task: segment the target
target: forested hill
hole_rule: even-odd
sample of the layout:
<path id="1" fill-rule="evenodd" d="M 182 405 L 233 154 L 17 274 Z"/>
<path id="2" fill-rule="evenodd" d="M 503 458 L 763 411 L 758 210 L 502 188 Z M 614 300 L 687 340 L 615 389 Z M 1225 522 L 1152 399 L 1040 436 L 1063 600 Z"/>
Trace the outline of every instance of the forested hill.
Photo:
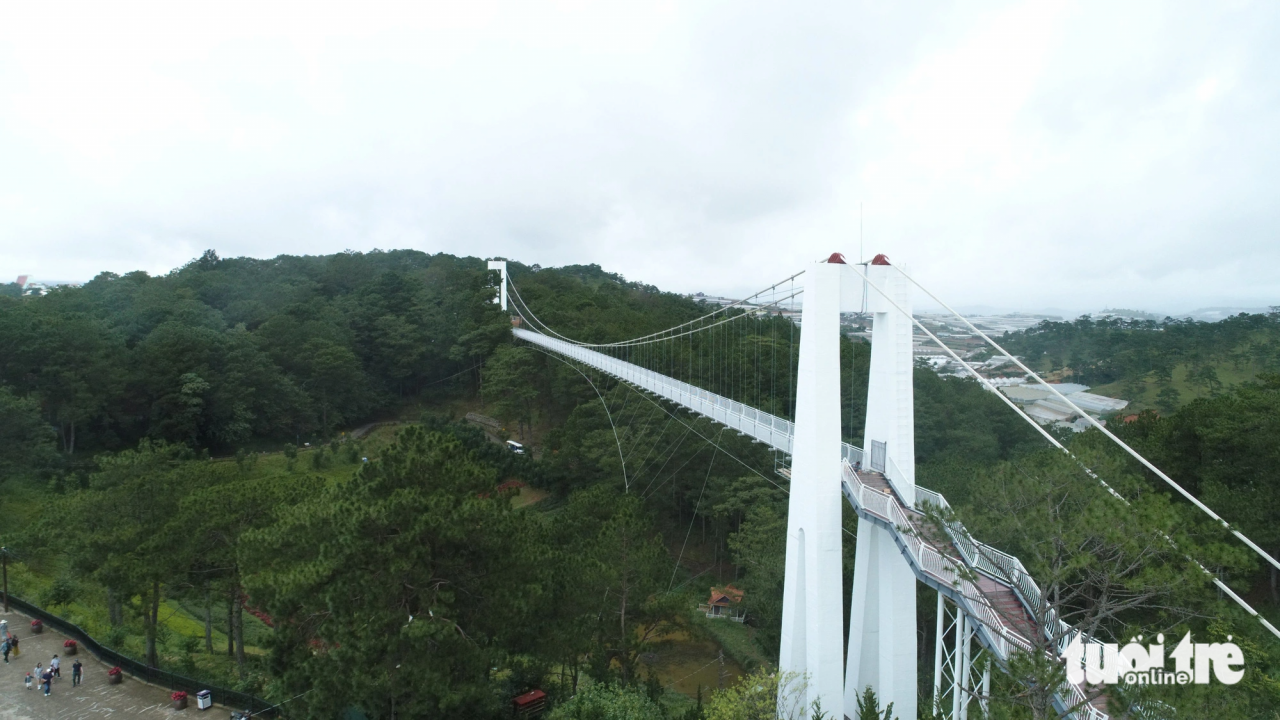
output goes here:
<path id="1" fill-rule="evenodd" d="M 1167 414 L 1193 399 L 1215 396 L 1226 389 L 1266 373 L 1280 371 L 1280 306 L 1268 314 L 1242 314 L 1213 323 L 1169 318 L 1162 321 L 1083 317 L 1069 322 L 1044 322 L 1023 332 L 1006 333 L 1001 343 L 1012 352 L 1026 358 L 1037 372 L 1052 373 L 1055 378 L 1094 386 L 1102 393 L 1122 397 L 1133 402 L 1136 409 L 1153 408 Z"/>
<path id="2" fill-rule="evenodd" d="M 213 251 L 166 275 L 103 273 L 81 287 L 58 287 L 44 297 L 0 298 L 0 383 L 7 403 L 36 402 L 44 419 L 58 430 L 61 451 L 118 451 L 145 437 L 223 453 L 252 440 L 305 440 L 382 415 L 425 388 L 458 375 L 477 383 L 483 359 L 509 338 L 509 319 L 491 302 L 496 289 L 483 259 L 399 250 L 265 259 L 221 258 Z M 685 299 L 633 283 L 593 265 L 541 270 L 511 263 L 513 277 L 538 275 L 530 291 L 555 325 L 592 339 L 621 336 L 689 317 L 697 307 Z"/>
<path id="3" fill-rule="evenodd" d="M 768 671 L 780 645 L 788 504 L 786 458 L 709 420 L 513 341 L 510 317 L 494 304 L 496 277 L 481 259 L 406 251 L 227 260 L 211 252 L 164 276 L 102 274 L 83 286 L 0 300 L 0 526 L 13 593 L 55 611 L 147 665 L 267 696 L 296 718 L 440 717 L 485 720 L 510 717 L 512 698 L 537 687 L 549 693 L 550 720 L 622 716 L 643 720 L 774 717 L 779 676 Z M 1163 688 L 1151 699 L 1184 709 L 1187 717 L 1273 718 L 1280 701 L 1280 650 L 1255 621 L 1227 605 L 1182 553 L 1197 557 L 1279 623 L 1280 579 L 1223 543 L 1212 526 L 1092 431 L 1064 438 L 1074 457 L 1056 452 L 978 382 L 915 371 L 915 453 L 920 484 L 943 492 L 976 536 L 1023 559 L 1060 616 L 1110 642 L 1139 633 L 1241 638 L 1252 673 L 1243 684 Z M 1181 382 L 1184 365 L 1259 376 L 1169 414 L 1112 426 L 1268 549 L 1280 548 L 1280 509 L 1271 479 L 1280 465 L 1280 377 L 1261 371 L 1276 364 L 1276 314 L 1214 324 L 1132 325 L 1089 320 L 1044 325 L 1005 341 L 1044 369 L 1095 384 L 1150 377 L 1176 357 L 1169 383 Z M 548 269 L 508 263 L 523 304 L 557 332 L 585 341 L 618 341 L 667 328 L 707 313 L 707 306 L 587 265 Z M 743 313 L 657 355 L 675 372 L 734 400 L 790 416 L 799 328 L 781 316 Z M 840 398 L 845 439 L 861 438 L 870 365 L 866 343 L 842 336 Z M 991 717 L 1050 717 L 1046 702 L 1025 713 L 1029 691 L 1057 678 L 1014 667 L 992 672 Z M 711 587 L 731 582 L 744 593 L 745 624 L 711 620 L 701 608 Z M 517 455 L 459 416 L 474 410 L 493 417 L 533 449 Z M 919 603 L 922 679 L 931 671 L 935 603 L 927 593 Z M 856 518 L 845 508 L 843 587 L 852 592 Z M 761 672 L 716 692 L 726 657 Z M 405 421 L 356 438 L 338 432 L 388 417 Z M 1126 494 L 1131 504 L 1116 503 L 1095 477 Z M 209 462 L 205 454 L 236 454 L 235 462 Z"/>

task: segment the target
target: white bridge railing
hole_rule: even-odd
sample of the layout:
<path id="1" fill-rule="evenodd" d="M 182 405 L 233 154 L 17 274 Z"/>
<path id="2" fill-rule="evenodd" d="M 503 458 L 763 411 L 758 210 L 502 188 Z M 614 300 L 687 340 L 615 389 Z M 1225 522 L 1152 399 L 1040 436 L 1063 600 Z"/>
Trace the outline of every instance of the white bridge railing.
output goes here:
<path id="1" fill-rule="evenodd" d="M 950 588 L 953 599 L 985 629 L 986 643 L 1003 663 L 1014 650 L 1032 651 L 1033 643 L 1008 625 L 973 580 L 975 570 L 1006 584 L 1012 585 L 1030 614 L 1043 607 L 1039 588 L 1018 559 L 974 540 L 959 522 L 948 522 L 946 530 L 960 553 L 962 565 L 920 539 L 896 495 L 919 510 L 930 504 L 939 509 L 950 508 L 943 495 L 915 485 L 913 495 L 902 492 L 908 485 L 891 457 L 886 457 L 884 473 L 894 492 L 881 492 L 862 483 L 853 468 L 862 462 L 864 453 L 860 448 L 842 443 L 843 470 L 842 491 L 854 508 L 879 518 L 894 529 L 894 534 L 917 575 L 930 577 L 938 586 Z M 517 328 L 513 330 L 516 337 L 600 370 L 606 374 L 671 401 L 785 453 L 792 453 L 793 422 L 599 352 L 539 333 Z M 1063 688 L 1065 704 L 1084 720 L 1107 720 L 1108 716 L 1087 704 L 1085 696 L 1079 687 L 1068 685 Z M 1060 653 L 1075 633 L 1058 640 Z M 1070 628 L 1050 616 L 1063 632 Z"/>
<path id="2" fill-rule="evenodd" d="M 527 330 L 515 329 L 514 333 L 518 338 L 546 348 L 595 368 L 609 375 L 667 399 L 790 455 L 794 428 L 792 422 L 721 396 L 593 350 Z"/>
<path id="3" fill-rule="evenodd" d="M 896 538 L 918 575 L 929 575 L 938 585 L 951 588 L 953 599 L 988 631 L 986 644 L 1003 664 L 1014 650 L 1030 652 L 1034 649 L 1029 639 L 1012 628 L 972 580 L 976 571 L 1012 587 L 1029 613 L 1037 614 L 1043 609 L 1041 591 L 1017 558 L 975 540 L 960 523 L 952 520 L 945 523 L 945 529 L 959 552 L 966 571 L 962 571 L 957 560 L 944 555 L 924 541 L 900 504 L 890 493 L 877 490 L 864 484 L 850 465 L 846 464 L 843 470 L 842 490 L 854 508 L 880 518 L 892 527 Z M 1107 720 L 1108 716 L 1089 704 L 1083 690 L 1078 686 L 1067 684 L 1061 690 L 1063 708 L 1074 707 L 1074 715 L 1085 720 Z M 916 508 L 924 511 L 929 504 L 941 510 L 951 507 L 940 493 L 916 485 Z M 1057 643 L 1059 656 L 1076 633 L 1054 615 L 1049 609 L 1049 627 L 1059 627 Z M 1089 643 L 1098 642 L 1086 636 L 1082 639 Z"/>
<path id="4" fill-rule="evenodd" d="M 1007 625 L 991 605 L 973 580 L 973 574 L 964 570 L 956 560 L 941 553 L 919 537 L 901 505 L 890 491 L 876 489 L 864 484 L 850 465 L 844 464 L 843 469 L 842 490 L 853 507 L 883 520 L 894 529 L 896 538 L 910 562 L 915 565 L 917 574 L 924 574 L 933 579 L 935 584 L 951 589 L 968 614 L 976 619 L 990 631 L 989 639 L 993 649 L 1002 660 L 1006 660 L 1014 649 L 1031 650 L 1032 644 L 1028 639 Z"/>
<path id="5" fill-rule="evenodd" d="M 540 346 L 593 367 L 611 376 L 681 405 L 690 410 L 740 432 L 787 454 L 791 454 L 794 424 L 790 421 L 627 362 L 587 348 L 534 332 L 517 328 L 512 331 L 517 338 Z M 847 443 L 842 443 L 842 459 L 853 466 L 862 462 L 863 450 Z"/>

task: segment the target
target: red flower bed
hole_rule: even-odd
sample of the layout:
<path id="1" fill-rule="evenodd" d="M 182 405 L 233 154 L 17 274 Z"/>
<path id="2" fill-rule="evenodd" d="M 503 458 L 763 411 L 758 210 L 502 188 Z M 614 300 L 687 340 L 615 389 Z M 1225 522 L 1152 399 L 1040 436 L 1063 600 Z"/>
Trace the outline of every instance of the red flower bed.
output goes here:
<path id="1" fill-rule="evenodd" d="M 115 666 L 108 670 L 107 674 L 110 676 L 120 675 L 123 672 L 119 666 Z"/>
<path id="2" fill-rule="evenodd" d="M 77 647 L 77 641 L 70 639 L 66 639 L 63 644 L 63 647 L 66 648 Z"/>
<path id="3" fill-rule="evenodd" d="M 184 691 L 176 691 L 171 694 L 171 701 L 178 701 L 186 699 L 188 697 L 188 693 Z"/>

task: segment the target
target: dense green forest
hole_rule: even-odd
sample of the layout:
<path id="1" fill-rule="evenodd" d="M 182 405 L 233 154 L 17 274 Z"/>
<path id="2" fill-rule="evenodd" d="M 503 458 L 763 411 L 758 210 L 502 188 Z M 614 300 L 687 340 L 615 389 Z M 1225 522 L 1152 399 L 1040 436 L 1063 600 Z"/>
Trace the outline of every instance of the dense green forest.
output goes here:
<path id="1" fill-rule="evenodd" d="M 1060 379 L 1092 385 L 1104 394 L 1127 398 L 1138 408 L 1155 409 L 1167 415 L 1193 399 L 1215 396 L 1228 388 L 1257 377 L 1259 373 L 1280 372 L 1280 307 L 1267 314 L 1242 314 L 1213 323 L 1167 318 L 1163 321 L 1083 317 L 1071 322 L 1046 321 L 1021 333 L 1006 333 L 1002 343 L 1012 352 L 1029 360 L 1036 371 L 1053 374 Z"/>
<path id="2" fill-rule="evenodd" d="M 14 552 L 13 589 L 148 663 L 283 700 L 288 717 L 506 717 L 512 696 L 538 686 L 550 694 L 556 718 L 771 718 L 773 705 L 758 696 L 777 654 L 787 496 L 781 458 L 758 444 L 592 372 L 515 343 L 483 260 L 405 251 L 226 260 L 211 252 L 166 276 L 108 274 L 40 296 L 0 297 L 0 540 Z M 1123 506 L 973 381 L 941 377 L 922 367 L 915 376 L 918 482 L 944 492 L 978 537 L 1022 557 L 1038 580 L 1075 598 L 1064 606 L 1103 639 L 1127 640 L 1133 633 L 1193 629 L 1199 640 L 1232 634 L 1247 645 L 1248 682 L 1158 693 L 1188 717 L 1271 717 L 1280 700 L 1280 644 L 1221 598 L 1198 570 L 1160 542 L 1171 537 L 1273 618 L 1278 607 L 1274 577 L 1093 432 L 1067 439 L 1075 456 L 1129 497 Z M 1043 366 L 1098 385 L 1153 376 L 1175 337 L 1185 363 L 1236 362 L 1249 376 L 1120 427 L 1119 432 L 1266 547 L 1280 550 L 1280 506 L 1271 483 L 1280 459 L 1280 385 L 1274 316 L 1245 316 L 1211 325 L 1047 324 L 1004 340 Z M 699 318 L 708 307 L 590 266 L 544 268 L 509 263 L 523 302 L 551 327 L 581 340 L 612 343 Z M 788 417 L 798 329 L 778 316 L 742 315 L 719 332 L 638 361 L 683 368 L 674 375 Z M 761 672 L 723 690 L 678 685 L 698 667 L 664 665 L 668 652 L 700 643 L 723 649 L 740 672 Z M 870 347 L 846 338 L 841 341 L 846 438 L 860 440 Z M 1025 691 L 1039 680 L 1014 667 L 997 680 L 992 717 L 1045 717 Z M 709 587 L 733 581 L 745 591 L 748 625 L 707 621 L 696 609 Z M 925 686 L 932 668 L 932 592 L 922 588 L 921 678 Z M 496 441 L 519 437 L 533 452 L 515 456 Z M 845 546 L 845 592 L 852 583 L 853 537 Z M 462 420 L 471 412 L 498 418 L 500 429 Z M 1153 698 L 1116 697 L 1117 707 Z"/>

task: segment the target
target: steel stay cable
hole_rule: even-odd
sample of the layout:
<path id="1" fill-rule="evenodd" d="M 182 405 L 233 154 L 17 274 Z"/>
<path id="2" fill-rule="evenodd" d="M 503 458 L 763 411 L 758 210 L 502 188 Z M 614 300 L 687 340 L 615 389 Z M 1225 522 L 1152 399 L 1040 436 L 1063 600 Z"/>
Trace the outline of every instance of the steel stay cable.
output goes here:
<path id="1" fill-rule="evenodd" d="M 714 565 L 708 567 L 702 571 L 691 577 L 667 591 L 667 593 L 673 593 L 699 577 L 705 574 L 715 567 Z"/>
<path id="2" fill-rule="evenodd" d="M 673 570 L 672 576 L 669 582 L 668 591 L 674 583 L 675 574 L 678 570 L 688 539 L 691 534 L 692 526 L 696 522 L 697 514 L 701 501 L 718 453 L 718 444 L 717 451 L 713 452 L 708 467 L 700 492 L 698 499 L 691 515 L 691 521 Z M 717 435 L 717 440 L 728 427 L 721 427 L 721 431 Z M 704 540 L 705 538 L 705 524 L 704 526 Z"/>
<path id="3" fill-rule="evenodd" d="M 789 495 L 789 490 L 788 490 L 759 472 L 746 463 L 711 440 L 674 415 L 671 411 L 661 405 L 637 388 L 623 381 L 618 381 L 640 395 L 650 402 L 660 407 L 679 422 L 689 428 L 692 432 L 711 444 L 750 471 Z"/>
<path id="4" fill-rule="evenodd" d="M 626 475 L 625 458 L 623 454 L 620 440 L 618 436 L 617 429 L 609 412 L 608 406 L 594 382 L 584 373 L 579 368 L 560 357 L 551 354 L 554 358 L 563 362 L 571 367 L 586 379 L 601 401 L 604 406 L 614 434 L 617 447 L 622 465 L 622 470 L 624 481 L 624 493 L 629 493 L 629 482 Z"/>
<path id="5" fill-rule="evenodd" d="M 721 307 L 712 312 L 668 329 L 633 339 L 633 340 L 643 340 L 672 332 L 688 325 L 692 325 L 706 319 L 739 306 L 750 305 L 749 301 L 779 287 L 784 283 L 793 281 L 795 277 L 802 275 L 805 271 L 801 271 L 778 282 L 773 285 L 743 299 Z M 587 346 L 617 345 L 622 343 L 602 344 L 591 344 L 572 340 L 551 330 L 554 335 L 572 343 Z M 514 291 L 514 284 L 508 274 L 507 281 Z M 528 309 L 527 303 L 521 298 L 521 303 Z M 542 321 L 538 320 L 539 325 L 547 326 Z M 515 296 L 519 297 L 518 290 Z"/>
<path id="6" fill-rule="evenodd" d="M 717 658 L 712 660 L 703 666 L 682 678 L 674 681 L 663 687 L 673 687 L 679 683 L 695 675 L 710 666 L 720 661 L 721 659 Z"/>
<path id="7" fill-rule="evenodd" d="M 789 496 L 789 490 L 761 473 L 699 432 L 679 418 L 639 389 L 624 381 L 617 381 L 643 397 L 651 403 L 657 405 L 700 438 L 716 447 L 716 448 L 751 472 Z M 854 537 L 853 533 L 842 526 L 842 531 L 849 536 Z"/>
<path id="8" fill-rule="evenodd" d="M 653 339 L 637 339 L 612 343 L 595 344 L 570 341 L 581 347 L 629 347 L 654 344 L 692 335 L 738 320 L 749 317 L 749 313 L 743 313 L 726 317 L 714 323 L 684 332 L 664 337 L 660 337 Z M 782 298 L 770 304 L 757 306 L 761 309 L 771 308 L 784 301 L 803 294 L 803 289 L 798 291 L 792 296 Z"/>
<path id="9" fill-rule="evenodd" d="M 648 428 L 657 414 L 651 412 L 646 417 L 644 424 L 631 445 L 626 454 L 629 459 L 632 456 L 638 447 Z M 661 434 L 655 439 L 654 444 L 661 438 Z M 651 445 L 651 450 L 654 445 Z"/>
<path id="10" fill-rule="evenodd" d="M 650 446 L 649 450 L 639 464 L 639 469 L 636 474 L 637 478 L 646 469 L 649 463 L 649 459 L 653 452 L 664 437 L 671 424 L 671 420 L 669 416 L 661 431 Z"/>
<path id="11" fill-rule="evenodd" d="M 688 435 L 690 431 L 687 427 L 686 430 L 675 442 L 670 452 L 666 453 L 666 459 L 656 472 L 645 489 L 641 492 L 641 496 L 645 497 L 648 493 L 654 482 L 660 476 L 667 465 L 681 446 L 684 440 Z"/>
<path id="12" fill-rule="evenodd" d="M 761 473 L 727 450 L 697 430 L 639 389 L 624 381 L 618 380 L 619 383 L 661 409 L 692 433 L 707 442 L 745 468 L 789 496 L 789 490 Z M 539 347 L 532 348 L 573 367 L 590 383 L 590 379 L 575 366 L 567 360 L 549 351 Z M 844 533 L 853 537 L 853 533 L 842 527 Z M 593 383 L 592 388 L 599 394 Z M 619 448 L 621 454 L 620 443 Z"/>
<path id="13" fill-rule="evenodd" d="M 668 482 L 674 479 L 676 475 L 688 465 L 706 446 L 702 446 L 697 450 L 678 467 L 669 474 L 666 479 L 653 488 L 651 493 L 648 492 L 648 487 L 646 487 L 646 492 L 645 499 L 655 496 Z M 658 474 L 656 474 L 654 478 L 650 483 L 651 486 L 653 481 L 657 479 Z M 672 456 L 675 456 L 673 451 Z"/>
<path id="14" fill-rule="evenodd" d="M 746 312 L 726 318 L 710 325 L 706 325 L 690 331 L 679 333 L 673 332 L 679 329 L 702 321 L 735 308 L 779 285 L 792 279 L 802 273 L 797 274 L 745 299 L 720 308 L 704 316 L 658 332 L 624 341 L 612 343 L 588 343 L 571 339 L 553 330 L 535 315 L 521 296 L 509 276 L 507 282 L 515 297 L 528 313 L 527 322 L 532 318 L 532 325 L 541 326 L 549 333 L 569 343 L 583 347 L 620 347 L 649 344 L 664 341 L 697 333 L 746 316 Z M 777 306 L 782 302 L 804 293 L 802 289 L 785 298 L 781 298 L 767 304 L 752 304 L 753 308 L 760 309 Z M 524 317 L 518 308 L 517 313 Z"/>
<path id="15" fill-rule="evenodd" d="M 1193 504 L 1219 523 L 1277 569 L 1280 569 L 1280 562 L 1262 549 L 1217 514 L 1143 456 L 1116 436 L 1097 420 L 1082 410 L 1073 402 L 993 340 L 957 312 L 899 269 L 907 279 L 958 318 L 993 347 L 998 350 L 1079 414 L 1091 424 Z"/>
<path id="16" fill-rule="evenodd" d="M 913 323 L 934 342 L 971 373 L 988 389 L 994 392 L 1021 417 L 1035 428 L 1058 449 L 1065 453 L 1079 464 L 1090 477 L 1098 482 L 1113 496 L 1129 506 L 1129 502 L 1075 456 L 1064 446 L 1003 394 L 997 390 L 989 381 L 963 360 L 950 348 L 944 344 L 931 332 L 893 300 L 864 274 L 854 266 L 850 266 L 873 289 L 900 312 L 910 318 Z M 1243 609 L 1254 617 L 1279 639 L 1280 631 L 1201 563 L 1184 553 L 1184 557 L 1198 567 L 1212 580 L 1213 584 L 1229 596 Z M 1176 543 L 1166 535 L 1166 540 L 1177 549 Z"/>

